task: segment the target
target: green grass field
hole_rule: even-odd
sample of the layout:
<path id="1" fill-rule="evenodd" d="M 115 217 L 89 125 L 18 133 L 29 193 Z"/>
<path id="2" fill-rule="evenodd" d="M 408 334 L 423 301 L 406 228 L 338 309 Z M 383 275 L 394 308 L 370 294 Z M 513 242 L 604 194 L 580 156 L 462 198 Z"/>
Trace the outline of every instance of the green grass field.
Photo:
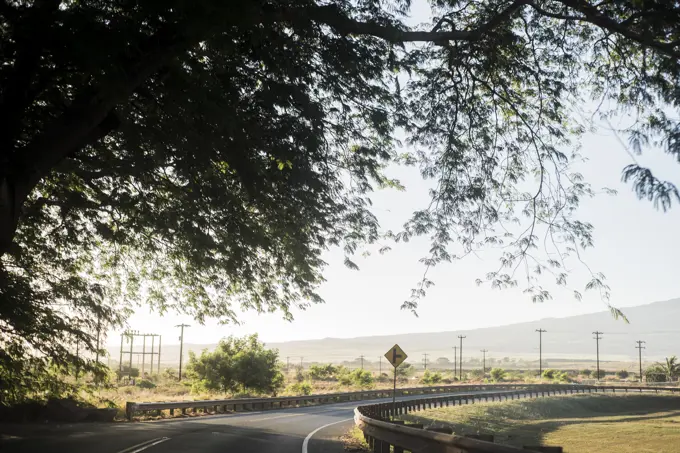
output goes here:
<path id="1" fill-rule="evenodd" d="M 590 452 L 595 453 L 668 453 L 680 451 L 680 397 L 660 395 L 608 395 L 596 394 L 544 398 L 496 403 L 485 403 L 452 408 L 433 409 L 402 416 L 404 420 L 436 426 L 451 426 L 458 435 L 476 433 L 494 434 L 496 442 L 514 446 L 535 445 L 562 445 L 565 452 L 578 453 Z"/>

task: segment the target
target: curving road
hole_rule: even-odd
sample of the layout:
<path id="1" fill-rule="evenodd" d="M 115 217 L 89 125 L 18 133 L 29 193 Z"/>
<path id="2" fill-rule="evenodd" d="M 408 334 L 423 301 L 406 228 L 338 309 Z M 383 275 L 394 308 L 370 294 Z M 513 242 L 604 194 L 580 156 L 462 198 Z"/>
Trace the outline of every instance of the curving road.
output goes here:
<path id="1" fill-rule="evenodd" d="M 27 452 L 54 453 L 60 452 L 79 453 L 185 453 L 189 452 L 212 453 L 240 452 L 248 453 L 340 453 L 344 451 L 343 444 L 337 439 L 351 427 L 354 407 L 363 403 L 355 401 L 309 407 L 199 417 L 136 423 L 47 425 L 43 427 L 15 425 L 0 425 L 0 450 L 4 453 Z M 404 400 L 423 398 L 422 395 L 397 398 Z M 391 401 L 386 399 L 368 401 L 367 403 Z M 449 393 L 436 396 L 453 395 L 457 393 Z"/>

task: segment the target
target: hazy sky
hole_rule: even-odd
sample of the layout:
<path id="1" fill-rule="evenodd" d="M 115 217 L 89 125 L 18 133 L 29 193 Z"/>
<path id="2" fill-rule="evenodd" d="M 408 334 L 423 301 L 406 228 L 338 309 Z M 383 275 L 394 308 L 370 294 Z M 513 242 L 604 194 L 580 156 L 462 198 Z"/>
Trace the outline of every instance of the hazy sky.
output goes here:
<path id="1" fill-rule="evenodd" d="M 398 308 L 422 275 L 423 266 L 417 261 L 428 253 L 428 241 L 424 239 L 393 246 L 393 250 L 385 255 L 374 254 L 367 258 L 357 257 L 355 261 L 360 267 L 359 272 L 344 268 L 342 252 L 330 250 L 325 257 L 329 264 L 324 273 L 327 281 L 320 289 L 325 304 L 294 312 L 295 322 L 282 321 L 280 314 L 242 313 L 240 326 L 221 326 L 211 323 L 201 326 L 189 318 L 167 315 L 162 318 L 142 307 L 129 321 L 129 328 L 163 335 L 163 344 L 178 343 L 178 330 L 174 326 L 183 321 L 193 326 L 185 331 L 185 341 L 191 343 L 212 343 L 229 334 L 259 333 L 262 339 L 268 342 L 330 337 L 349 337 L 410 332 L 442 331 L 475 328 L 600 311 L 606 308 L 596 293 L 585 293 L 582 302 L 575 301 L 570 291 L 553 292 L 554 300 L 534 305 L 520 289 L 499 291 L 476 285 L 474 281 L 497 267 L 497 260 L 471 256 L 461 261 L 435 267 L 428 276 L 435 284 L 421 304 L 418 318 Z M 595 247 L 584 255 L 592 269 L 605 273 L 612 290 L 612 305 L 623 307 L 680 297 L 676 260 L 680 257 L 680 205 L 665 213 L 656 211 L 649 202 L 638 200 L 627 185 L 620 182 L 621 169 L 633 160 L 612 132 L 604 130 L 584 137 L 582 153 L 590 161 L 578 168 L 594 188 L 607 187 L 619 190 L 618 196 L 603 195 L 582 202 L 579 217 L 595 225 Z M 427 187 L 414 168 L 392 168 L 388 174 L 401 180 L 407 192 L 383 191 L 372 196 L 376 212 L 384 228 L 398 229 L 413 211 L 428 204 Z M 678 183 L 678 164 L 659 150 L 651 150 L 638 161 L 652 167 L 660 176 Z M 109 342 L 115 345 L 118 332 L 110 332 Z"/>

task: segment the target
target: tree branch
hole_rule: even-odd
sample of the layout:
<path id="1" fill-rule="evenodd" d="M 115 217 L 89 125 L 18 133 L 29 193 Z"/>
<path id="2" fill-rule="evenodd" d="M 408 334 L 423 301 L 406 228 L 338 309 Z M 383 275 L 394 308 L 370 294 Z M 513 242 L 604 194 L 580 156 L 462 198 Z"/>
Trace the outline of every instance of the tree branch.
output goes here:
<path id="1" fill-rule="evenodd" d="M 368 35 L 380 38 L 393 43 L 416 42 L 437 42 L 453 40 L 466 41 L 478 40 L 507 20 L 511 15 L 529 2 L 529 0 L 517 0 L 486 23 L 473 30 L 466 31 L 462 30 L 444 31 L 416 31 L 406 30 L 390 25 L 385 25 L 375 22 L 363 22 L 348 18 L 338 7 L 330 5 L 304 10 L 304 15 L 315 21 L 323 23 L 331 27 L 341 34 L 352 35 Z"/>
<path id="2" fill-rule="evenodd" d="M 585 15 L 581 20 L 617 33 L 627 38 L 640 44 L 657 50 L 662 53 L 675 58 L 680 58 L 680 51 L 676 49 L 678 43 L 674 41 L 669 43 L 660 42 L 647 36 L 634 32 L 618 22 L 604 15 L 595 7 L 585 2 L 577 0 L 556 0 L 568 7 Z"/>

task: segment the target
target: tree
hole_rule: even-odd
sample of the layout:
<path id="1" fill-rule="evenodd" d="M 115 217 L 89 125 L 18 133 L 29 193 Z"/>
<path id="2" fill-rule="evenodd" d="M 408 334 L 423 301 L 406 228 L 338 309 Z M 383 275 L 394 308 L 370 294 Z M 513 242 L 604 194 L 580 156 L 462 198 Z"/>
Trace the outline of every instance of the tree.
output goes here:
<path id="1" fill-rule="evenodd" d="M 451 364 L 450 360 L 448 358 L 444 357 L 440 357 L 438 358 L 437 358 L 435 364 L 436 362 L 437 367 L 442 368 L 446 368 L 450 366 Z"/>
<path id="2" fill-rule="evenodd" d="M 494 368 L 490 370 L 490 375 L 493 380 L 497 382 L 501 381 L 505 378 L 505 374 L 506 374 L 505 370 L 501 368 Z"/>
<path id="3" fill-rule="evenodd" d="M 580 374 L 586 377 L 590 377 L 592 373 L 592 370 L 588 369 L 584 369 L 580 371 Z"/>
<path id="4" fill-rule="evenodd" d="M 17 369 L 33 353 L 30 376 L 4 372 L 0 388 L 33 389 L 28 378 L 76 362 L 93 372 L 98 365 L 75 355 L 76 345 L 91 353 L 101 326 L 121 325 L 131 302 L 149 303 L 157 311 L 178 310 L 199 319 L 235 320 L 234 305 L 259 311 L 279 310 L 289 319 L 292 308 L 322 301 L 316 291 L 324 263 L 320 255 L 330 246 L 343 246 L 348 267 L 356 268 L 351 254 L 382 237 L 368 197 L 373 187 L 402 187 L 382 173 L 389 163 L 415 164 L 435 183 L 429 207 L 415 213 L 402 231 L 384 235 L 401 242 L 422 234 L 433 238 L 425 268 L 460 257 L 482 246 L 503 246 L 500 265 L 486 276 L 490 286 L 502 288 L 526 282 L 526 290 L 537 303 L 551 297 L 546 279 L 564 287 L 570 262 L 579 263 L 579 250 L 593 244 L 593 226 L 575 216 L 579 201 L 596 193 L 571 167 L 584 125 L 570 120 L 571 107 L 591 98 L 616 101 L 616 111 L 634 112 L 639 121 L 627 130 L 633 153 L 658 142 L 668 154 L 679 155 L 678 125 L 666 106 L 677 105 L 678 40 L 680 8 L 675 2 L 540 0 L 433 1 L 433 25 L 427 29 L 407 26 L 409 0 L 330 0 L 109 2 L 44 0 L 25 2 L 10 0 L 0 3 L 0 125 L 0 367 Z M 658 179 L 651 170 L 634 163 L 623 170 L 639 196 L 666 210 L 679 193 L 671 183 Z M 609 297 L 604 275 L 588 271 L 588 281 L 573 287 L 578 299 L 583 287 Z M 426 273 L 402 308 L 415 310 L 431 283 Z M 417 153 L 397 153 L 396 128 L 404 131 Z M 515 279 L 516 268 L 527 269 L 525 278 Z"/>
<path id="5" fill-rule="evenodd" d="M 659 364 L 662 370 L 666 377 L 666 381 L 671 382 L 680 375 L 680 365 L 676 356 L 672 356 L 670 357 L 666 357 L 664 362 Z"/>
<path id="6" fill-rule="evenodd" d="M 627 379 L 629 376 L 629 372 L 625 370 L 621 370 L 616 372 L 616 377 L 620 379 Z"/>
<path id="7" fill-rule="evenodd" d="M 408 363 L 403 363 L 396 368 L 396 373 L 399 378 L 408 378 L 412 376 L 416 373 L 416 369 L 415 368 L 412 364 Z"/>
<path id="8" fill-rule="evenodd" d="M 239 338 L 231 336 L 221 340 L 213 352 L 204 350 L 199 357 L 191 350 L 189 354 L 189 363 L 187 367 L 187 375 L 205 389 L 225 392 L 243 392 L 252 391 L 260 393 L 274 393 L 283 386 L 283 376 L 278 367 L 278 351 L 265 349 L 264 344 L 259 341 L 257 334 Z"/>

